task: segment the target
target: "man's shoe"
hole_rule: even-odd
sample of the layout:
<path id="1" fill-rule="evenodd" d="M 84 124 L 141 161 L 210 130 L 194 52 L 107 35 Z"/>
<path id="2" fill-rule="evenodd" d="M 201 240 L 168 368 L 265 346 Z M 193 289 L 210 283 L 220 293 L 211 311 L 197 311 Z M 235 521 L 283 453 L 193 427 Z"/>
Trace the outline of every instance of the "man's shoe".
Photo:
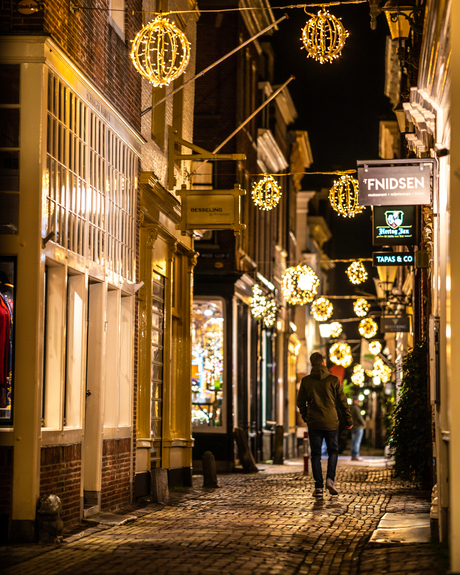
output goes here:
<path id="1" fill-rule="evenodd" d="M 338 492 L 335 487 L 335 482 L 331 479 L 328 478 L 326 481 L 326 487 L 331 495 L 338 495 Z"/>
<path id="2" fill-rule="evenodd" d="M 361 457 L 357 456 L 354 456 L 350 459 L 353 461 L 362 461 L 363 459 Z"/>
<path id="3" fill-rule="evenodd" d="M 315 497 L 322 498 L 323 496 L 323 489 L 321 488 L 316 488 L 313 493 L 314 498 Z"/>

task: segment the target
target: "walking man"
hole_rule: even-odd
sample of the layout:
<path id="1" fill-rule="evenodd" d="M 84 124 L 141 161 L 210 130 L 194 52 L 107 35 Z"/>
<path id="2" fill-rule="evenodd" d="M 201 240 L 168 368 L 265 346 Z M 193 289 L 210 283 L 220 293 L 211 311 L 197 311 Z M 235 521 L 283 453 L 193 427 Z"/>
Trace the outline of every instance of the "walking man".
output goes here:
<path id="1" fill-rule="evenodd" d="M 338 378 L 330 373 L 326 367 L 324 359 L 321 353 L 316 352 L 311 355 L 310 360 L 312 367 L 310 374 L 302 379 L 297 400 L 297 404 L 303 420 L 307 423 L 310 441 L 312 470 L 315 483 L 315 489 L 313 493 L 314 497 L 323 497 L 323 480 L 321 464 L 321 449 L 323 438 L 326 442 L 328 458 L 326 481 L 326 487 L 331 495 L 338 495 L 335 485 L 335 478 L 338 454 L 339 420 L 336 409 L 340 409 L 347 423 L 347 428 L 352 429 L 353 423 L 346 397 L 341 386 Z"/>
<path id="2" fill-rule="evenodd" d="M 351 408 L 351 412 L 353 423 L 353 428 L 351 432 L 351 459 L 354 461 L 359 461 L 363 459 L 359 455 L 360 450 L 360 446 L 362 439 L 365 426 L 365 420 L 361 414 L 361 410 L 360 403 L 358 397 L 353 397 L 353 403 Z"/>

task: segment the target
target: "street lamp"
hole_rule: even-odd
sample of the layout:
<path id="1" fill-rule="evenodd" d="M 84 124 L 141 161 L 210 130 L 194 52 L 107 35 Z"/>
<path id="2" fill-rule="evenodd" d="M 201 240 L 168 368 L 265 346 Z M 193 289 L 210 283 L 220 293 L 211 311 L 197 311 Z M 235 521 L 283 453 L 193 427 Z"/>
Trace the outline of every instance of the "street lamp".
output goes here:
<path id="1" fill-rule="evenodd" d="M 379 278 L 379 280 L 375 280 L 377 295 L 378 299 L 387 301 L 392 290 L 396 276 L 398 266 L 377 266 L 377 270 Z"/>
<path id="2" fill-rule="evenodd" d="M 388 0 L 383 7 L 383 10 L 385 14 L 390 31 L 392 40 L 408 38 L 409 36 L 414 17 L 414 6 L 410 1 L 404 0 Z"/>

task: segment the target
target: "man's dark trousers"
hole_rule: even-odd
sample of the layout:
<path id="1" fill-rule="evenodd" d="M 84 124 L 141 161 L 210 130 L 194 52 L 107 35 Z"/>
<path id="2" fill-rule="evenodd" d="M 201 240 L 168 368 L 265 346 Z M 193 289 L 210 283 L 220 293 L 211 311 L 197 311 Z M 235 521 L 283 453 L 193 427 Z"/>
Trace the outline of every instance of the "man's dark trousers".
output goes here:
<path id="1" fill-rule="evenodd" d="M 325 439 L 328 453 L 328 461 L 326 478 L 335 481 L 335 477 L 338 458 L 338 446 L 339 430 L 330 431 L 324 430 L 309 429 L 309 435 L 311 454 L 311 459 L 312 471 L 315 482 L 315 488 L 323 488 L 323 480 L 321 464 L 321 450 L 323 438 Z"/>

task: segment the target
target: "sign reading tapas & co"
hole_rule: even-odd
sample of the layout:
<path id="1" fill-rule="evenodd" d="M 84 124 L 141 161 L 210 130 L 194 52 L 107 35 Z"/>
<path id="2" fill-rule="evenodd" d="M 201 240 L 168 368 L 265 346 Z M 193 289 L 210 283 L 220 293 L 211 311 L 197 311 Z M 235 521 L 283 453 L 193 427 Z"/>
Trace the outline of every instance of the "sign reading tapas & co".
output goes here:
<path id="1" fill-rule="evenodd" d="M 390 205 L 395 206 L 420 205 L 431 204 L 431 189 L 432 163 L 430 159 L 414 160 L 410 159 L 406 164 L 402 165 L 396 161 L 390 165 L 376 165 L 378 162 L 358 162 L 359 198 L 359 204 L 365 206 L 385 206 Z"/>

